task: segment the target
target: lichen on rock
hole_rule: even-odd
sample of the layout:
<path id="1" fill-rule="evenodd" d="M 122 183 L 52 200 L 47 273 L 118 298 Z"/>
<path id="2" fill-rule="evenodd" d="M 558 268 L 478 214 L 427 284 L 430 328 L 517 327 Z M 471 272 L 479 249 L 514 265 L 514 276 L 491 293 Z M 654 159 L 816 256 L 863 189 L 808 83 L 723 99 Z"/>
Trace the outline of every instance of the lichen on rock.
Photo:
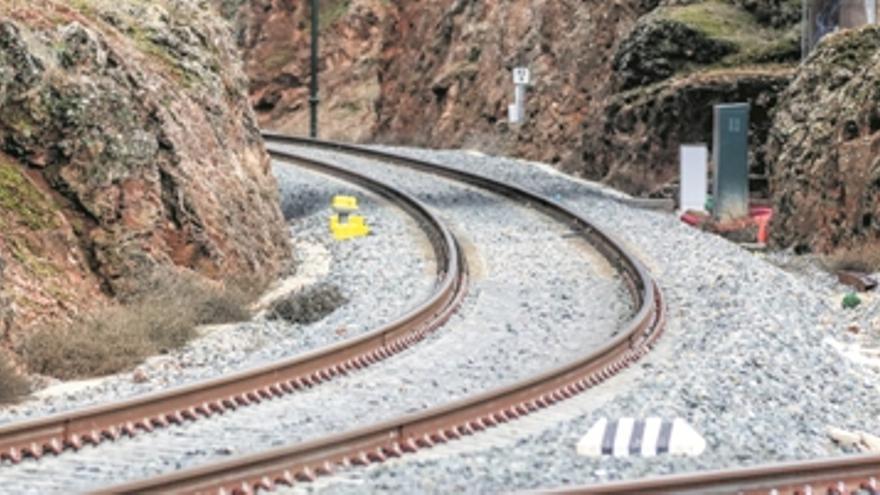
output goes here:
<path id="1" fill-rule="evenodd" d="M 771 63 L 789 63 L 797 61 L 800 55 L 798 17 L 792 18 L 782 6 L 774 10 L 765 3 L 757 4 L 744 0 L 666 0 L 649 14 L 640 18 L 636 26 L 621 43 L 615 55 L 613 67 L 623 90 L 648 85 L 680 73 L 691 72 L 705 67 L 716 68 Z"/>
<path id="2" fill-rule="evenodd" d="M 1 257 L 7 266 L 0 295 L 12 300 L 12 327 L 27 328 L 35 321 L 73 315 L 103 300 L 137 292 L 141 281 L 158 267 L 172 266 L 216 279 L 276 276 L 290 253 L 275 182 L 247 96 L 247 79 L 228 26 L 210 5 L 193 0 L 123 1 L 0 0 L 0 149 L 7 157 L 0 164 Z M 52 266 L 51 274 L 33 268 Z"/>
<path id="3" fill-rule="evenodd" d="M 663 18 L 659 18 L 648 22 L 641 22 L 622 43 L 614 58 L 613 67 L 620 80 L 621 86 L 624 90 L 646 85 L 663 80 L 688 67 L 715 62 L 730 53 L 736 51 L 736 45 L 726 40 L 713 39 L 701 31 L 681 22 Z"/>
<path id="4" fill-rule="evenodd" d="M 831 253 L 839 250 L 880 248 L 880 160 L 878 156 L 880 145 L 880 27 L 873 26 L 829 36 L 823 40 L 799 69 L 790 87 L 782 94 L 779 109 L 775 114 L 766 152 L 774 157 L 771 168 L 771 189 L 777 206 L 772 231 L 776 243 L 806 252 Z"/>

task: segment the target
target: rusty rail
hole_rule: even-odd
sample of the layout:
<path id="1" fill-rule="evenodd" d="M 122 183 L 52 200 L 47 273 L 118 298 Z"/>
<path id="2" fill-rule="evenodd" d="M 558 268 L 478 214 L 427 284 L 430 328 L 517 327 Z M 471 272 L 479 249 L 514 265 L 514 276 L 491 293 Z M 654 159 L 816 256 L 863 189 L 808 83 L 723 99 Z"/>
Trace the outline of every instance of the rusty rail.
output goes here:
<path id="1" fill-rule="evenodd" d="M 560 495 L 575 494 L 641 494 L 646 495 L 673 494 L 694 494 L 791 495 L 826 494 L 833 495 L 856 494 L 873 495 L 880 494 L 880 455 L 875 454 L 836 458 L 836 459 L 786 463 L 720 471 L 653 477 L 640 480 L 614 482 L 557 489 L 540 492 Z"/>
<path id="2" fill-rule="evenodd" d="M 182 423 L 302 390 L 373 364 L 400 352 L 425 338 L 427 334 L 442 325 L 456 310 L 466 290 L 467 280 L 465 263 L 457 242 L 449 230 L 417 200 L 406 194 L 362 175 L 329 164 L 288 153 L 272 153 L 276 158 L 287 161 L 358 184 L 392 201 L 412 215 L 427 234 L 435 251 L 437 271 L 437 283 L 435 291 L 426 301 L 391 323 L 357 337 L 289 359 L 237 373 L 127 400 L 54 415 L 0 427 L 0 458 L 18 462 L 25 457 L 39 458 L 47 452 L 58 454 L 69 448 L 78 450 L 84 443 L 97 444 L 103 440 Z"/>
<path id="3" fill-rule="evenodd" d="M 518 187 L 475 174 L 360 147 L 267 134 L 268 141 L 323 147 L 370 157 L 469 183 L 527 204 L 565 223 L 594 245 L 620 271 L 638 310 L 617 337 L 597 351 L 537 376 L 444 406 L 397 418 L 383 423 L 304 443 L 111 488 L 104 493 L 172 492 L 177 493 L 251 493 L 257 490 L 311 481 L 340 467 L 378 462 L 465 436 L 515 419 L 569 398 L 594 386 L 632 364 L 649 351 L 664 327 L 665 309 L 660 290 L 645 268 L 616 241 L 590 224 L 584 217 L 553 201 Z"/>

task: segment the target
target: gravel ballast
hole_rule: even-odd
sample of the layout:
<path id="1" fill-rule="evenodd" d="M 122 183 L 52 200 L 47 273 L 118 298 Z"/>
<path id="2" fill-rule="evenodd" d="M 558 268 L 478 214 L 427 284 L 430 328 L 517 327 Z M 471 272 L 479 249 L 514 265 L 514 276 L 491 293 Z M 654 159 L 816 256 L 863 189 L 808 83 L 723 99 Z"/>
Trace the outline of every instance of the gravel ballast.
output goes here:
<path id="1" fill-rule="evenodd" d="M 530 209 L 515 206 L 502 198 L 433 177 L 348 157 L 342 162 L 395 184 L 429 205 L 452 229 L 464 245 L 471 273 L 470 290 L 459 313 L 427 340 L 396 357 L 311 390 L 239 410 L 234 413 L 83 450 L 79 453 L 1 468 L 5 485 L 18 492 L 77 491 L 194 466 L 240 454 L 305 440 L 444 403 L 529 376 L 601 346 L 633 312 L 628 294 L 609 264 L 599 254 L 563 226 Z M 316 158 L 331 158 L 334 154 L 313 152 Z M 390 292 L 398 295 L 407 288 L 397 288 Z M 386 310 L 377 304 L 372 311 Z"/>
<path id="2" fill-rule="evenodd" d="M 426 235 L 407 213 L 363 190 L 327 176 L 276 163 L 274 169 L 279 182 L 284 212 L 294 238 L 294 257 L 297 270 L 289 280 L 306 288 L 324 285 L 336 288 L 349 302 L 313 324 L 295 324 L 262 316 L 248 322 L 208 329 L 205 335 L 178 351 L 151 359 L 137 367 L 135 371 L 89 381 L 59 384 L 38 392 L 36 397 L 18 405 L 0 408 L 0 424 L 43 416 L 72 409 L 135 396 L 222 375 L 287 358 L 351 337 L 394 319 L 425 300 L 433 290 L 436 280 L 433 252 Z M 335 242 L 329 232 L 330 200 L 336 194 L 351 194 L 359 197 L 362 211 L 377 234 L 352 242 Z M 395 264 L 388 264 L 386 256 L 394 253 Z"/>
<path id="3" fill-rule="evenodd" d="M 294 491 L 341 493 L 495 493 L 628 478 L 839 455 L 850 451 L 828 439 L 828 427 L 880 433 L 880 405 L 877 400 L 878 367 L 862 364 L 836 350 L 842 345 L 854 345 L 879 332 L 877 294 L 866 296 L 863 305 L 850 313 L 840 308 L 841 295 L 847 290 L 816 270 L 791 270 L 786 256 L 755 255 L 720 238 L 686 227 L 674 215 L 631 208 L 618 201 L 615 195 L 534 164 L 465 152 L 391 149 L 396 152 L 509 180 L 574 207 L 597 225 L 619 238 L 648 266 L 663 288 L 669 309 L 668 327 L 657 348 L 637 365 L 581 396 L 497 429 L 369 468 L 347 470 L 309 485 L 299 485 Z M 591 459 L 576 456 L 576 444 L 598 418 L 639 417 L 683 417 L 705 436 L 708 446 L 704 454 L 696 458 L 662 456 L 657 458 Z M 860 325 L 860 335 L 847 330 L 854 321 Z"/>

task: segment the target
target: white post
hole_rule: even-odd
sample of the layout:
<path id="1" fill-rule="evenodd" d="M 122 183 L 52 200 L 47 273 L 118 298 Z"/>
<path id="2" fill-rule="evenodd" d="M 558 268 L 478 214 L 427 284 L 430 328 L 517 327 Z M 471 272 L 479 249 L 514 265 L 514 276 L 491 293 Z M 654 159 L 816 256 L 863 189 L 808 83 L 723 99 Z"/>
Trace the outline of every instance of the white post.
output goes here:
<path id="1" fill-rule="evenodd" d="M 526 106 L 526 85 L 522 84 L 517 84 L 515 87 L 515 105 L 517 113 L 517 122 L 525 122 L 526 118 L 525 108 Z"/>
<path id="2" fill-rule="evenodd" d="M 707 174 L 708 150 L 706 144 L 696 144 L 692 145 L 681 145 L 680 150 L 680 194 L 679 209 L 684 212 L 689 210 L 705 211 L 708 183 Z"/>
<path id="3" fill-rule="evenodd" d="M 516 104 L 510 104 L 508 107 L 508 119 L 511 124 L 520 124 L 520 113 L 518 108 Z"/>
<path id="4" fill-rule="evenodd" d="M 526 117 L 525 106 L 526 108 L 526 90 L 530 83 L 530 72 L 528 68 L 522 67 L 513 68 L 513 81 L 515 85 L 515 96 L 514 103 L 509 106 L 508 111 L 509 120 L 511 124 L 520 124 L 524 122 Z"/>

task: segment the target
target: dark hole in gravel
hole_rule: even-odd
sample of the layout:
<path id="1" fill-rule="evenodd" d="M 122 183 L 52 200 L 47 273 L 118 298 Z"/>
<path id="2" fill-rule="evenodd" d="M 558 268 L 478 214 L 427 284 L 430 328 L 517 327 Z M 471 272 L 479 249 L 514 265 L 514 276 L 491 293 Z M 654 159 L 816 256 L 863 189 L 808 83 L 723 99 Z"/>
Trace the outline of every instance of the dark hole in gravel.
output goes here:
<path id="1" fill-rule="evenodd" d="M 850 141 L 858 137 L 860 132 L 858 125 L 852 120 L 846 122 L 844 126 L 843 139 L 846 141 Z"/>
<path id="2" fill-rule="evenodd" d="M 282 197 L 282 210 L 285 220 L 288 221 L 305 217 L 329 205 L 330 199 L 326 192 L 307 187 L 301 184 L 297 184 L 298 189 L 295 195 L 289 194 Z"/>
<path id="3" fill-rule="evenodd" d="M 269 311 L 269 318 L 273 320 L 282 320 L 299 324 L 310 324 L 321 320 L 349 301 L 335 285 L 325 283 L 316 285 L 286 297 L 273 304 Z"/>

